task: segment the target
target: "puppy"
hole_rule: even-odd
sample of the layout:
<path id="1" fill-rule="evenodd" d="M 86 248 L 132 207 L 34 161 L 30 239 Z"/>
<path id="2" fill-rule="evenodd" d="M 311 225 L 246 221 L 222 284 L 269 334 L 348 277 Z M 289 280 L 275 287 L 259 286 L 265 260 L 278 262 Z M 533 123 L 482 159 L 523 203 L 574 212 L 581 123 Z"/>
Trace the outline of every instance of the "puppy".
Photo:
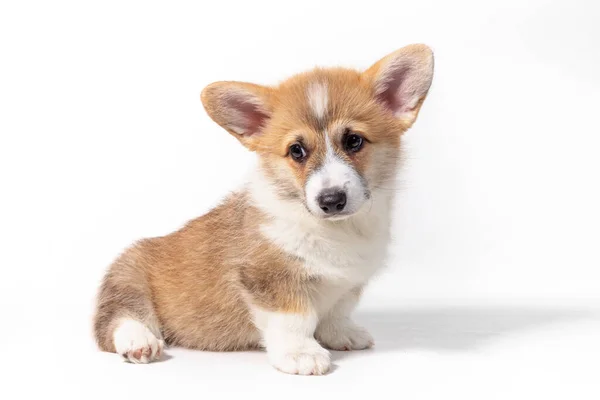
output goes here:
<path id="1" fill-rule="evenodd" d="M 429 90 L 433 74 L 433 54 L 426 45 L 414 44 L 393 52 L 363 71 L 338 68 L 316 69 L 292 77 L 274 87 L 231 81 L 212 83 L 202 91 L 201 99 L 208 116 L 258 156 L 258 166 L 245 185 L 215 208 L 169 235 L 141 240 L 126 250 L 110 267 L 99 289 L 94 325 L 95 336 L 101 351 L 116 352 L 132 363 L 147 363 L 160 358 L 165 343 L 201 350 L 224 351 L 264 348 L 272 366 L 289 374 L 322 375 L 330 369 L 330 350 L 360 350 L 373 346 L 372 336 L 349 317 L 368 281 L 383 264 L 388 242 L 393 191 L 383 189 L 395 179 L 402 134 L 412 125 Z"/>

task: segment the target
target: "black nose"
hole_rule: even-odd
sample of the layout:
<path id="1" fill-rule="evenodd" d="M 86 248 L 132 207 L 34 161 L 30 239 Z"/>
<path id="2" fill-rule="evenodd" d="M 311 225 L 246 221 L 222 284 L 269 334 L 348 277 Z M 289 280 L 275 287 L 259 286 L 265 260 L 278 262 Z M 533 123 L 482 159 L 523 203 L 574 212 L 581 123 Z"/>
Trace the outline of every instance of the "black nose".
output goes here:
<path id="1" fill-rule="evenodd" d="M 333 214 L 338 213 L 343 210 L 346 204 L 346 193 L 342 190 L 336 188 L 334 189 L 328 189 L 321 192 L 318 198 L 318 203 L 320 208 L 327 214 Z"/>

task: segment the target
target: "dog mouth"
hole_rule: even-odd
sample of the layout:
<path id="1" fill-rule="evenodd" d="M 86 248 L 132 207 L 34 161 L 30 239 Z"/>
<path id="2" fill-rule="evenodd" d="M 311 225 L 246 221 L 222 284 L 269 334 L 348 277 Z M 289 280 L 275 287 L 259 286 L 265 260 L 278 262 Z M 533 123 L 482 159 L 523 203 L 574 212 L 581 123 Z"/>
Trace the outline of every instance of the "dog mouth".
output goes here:
<path id="1" fill-rule="evenodd" d="M 325 215 L 319 216 L 320 219 L 330 221 L 339 221 L 347 219 L 356 214 L 356 212 L 343 212 L 333 215 Z"/>
<path id="2" fill-rule="evenodd" d="M 320 220 L 329 221 L 340 221 L 345 220 L 357 214 L 359 210 L 352 211 L 344 210 L 334 214 L 329 214 L 314 212 L 308 205 L 306 201 L 303 202 L 304 207 L 309 214 L 315 218 Z"/>

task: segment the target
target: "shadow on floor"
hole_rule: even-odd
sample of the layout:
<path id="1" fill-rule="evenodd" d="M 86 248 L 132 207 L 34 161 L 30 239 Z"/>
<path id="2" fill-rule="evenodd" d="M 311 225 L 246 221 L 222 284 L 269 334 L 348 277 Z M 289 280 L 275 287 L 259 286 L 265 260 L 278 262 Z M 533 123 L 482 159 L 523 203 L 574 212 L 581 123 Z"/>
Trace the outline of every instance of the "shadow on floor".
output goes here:
<path id="1" fill-rule="evenodd" d="M 356 312 L 355 320 L 368 329 L 375 339 L 377 350 L 390 351 L 408 349 L 420 349 L 442 351 L 462 351 L 476 348 L 496 338 L 509 334 L 540 328 L 548 325 L 586 320 L 600 320 L 600 315 L 598 311 L 582 309 L 562 309 L 514 307 L 451 307 L 447 308 L 398 309 Z"/>

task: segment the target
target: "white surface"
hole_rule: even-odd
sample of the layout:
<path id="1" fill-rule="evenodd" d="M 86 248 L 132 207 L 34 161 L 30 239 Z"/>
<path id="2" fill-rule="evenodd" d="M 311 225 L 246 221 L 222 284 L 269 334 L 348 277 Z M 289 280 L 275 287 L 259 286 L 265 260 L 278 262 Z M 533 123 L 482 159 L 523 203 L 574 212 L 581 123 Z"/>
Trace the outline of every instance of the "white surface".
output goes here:
<path id="1" fill-rule="evenodd" d="M 3 2 L 0 6 L 0 244 L 1 337 L 4 344 L 0 391 L 1 398 L 128 398 L 132 397 L 211 398 L 224 393 L 290 398 L 344 393 L 373 397 L 381 390 L 393 392 L 385 397 L 419 399 L 459 398 L 464 399 L 600 399 L 600 318 L 600 206 L 600 125 L 597 114 L 600 101 L 600 38 L 598 2 L 589 1 L 321 2 L 303 0 L 295 5 L 285 2 L 146 2 Z M 116 356 L 97 352 L 90 337 L 90 313 L 95 290 L 104 270 L 121 249 L 137 238 L 167 233 L 205 211 L 239 183 L 253 158 L 204 114 L 198 97 L 201 88 L 212 81 L 233 79 L 269 84 L 317 64 L 364 68 L 392 50 L 415 41 L 429 44 L 436 53 L 436 71 L 430 95 L 414 128 L 406 135 L 406 165 L 397 186 L 396 237 L 388 270 L 369 289 L 357 316 L 375 336 L 375 350 L 334 356 L 336 368 L 328 377 L 289 377 L 271 369 L 262 353 L 211 354 L 170 348 L 168 361 L 146 366 L 123 364 Z"/>

